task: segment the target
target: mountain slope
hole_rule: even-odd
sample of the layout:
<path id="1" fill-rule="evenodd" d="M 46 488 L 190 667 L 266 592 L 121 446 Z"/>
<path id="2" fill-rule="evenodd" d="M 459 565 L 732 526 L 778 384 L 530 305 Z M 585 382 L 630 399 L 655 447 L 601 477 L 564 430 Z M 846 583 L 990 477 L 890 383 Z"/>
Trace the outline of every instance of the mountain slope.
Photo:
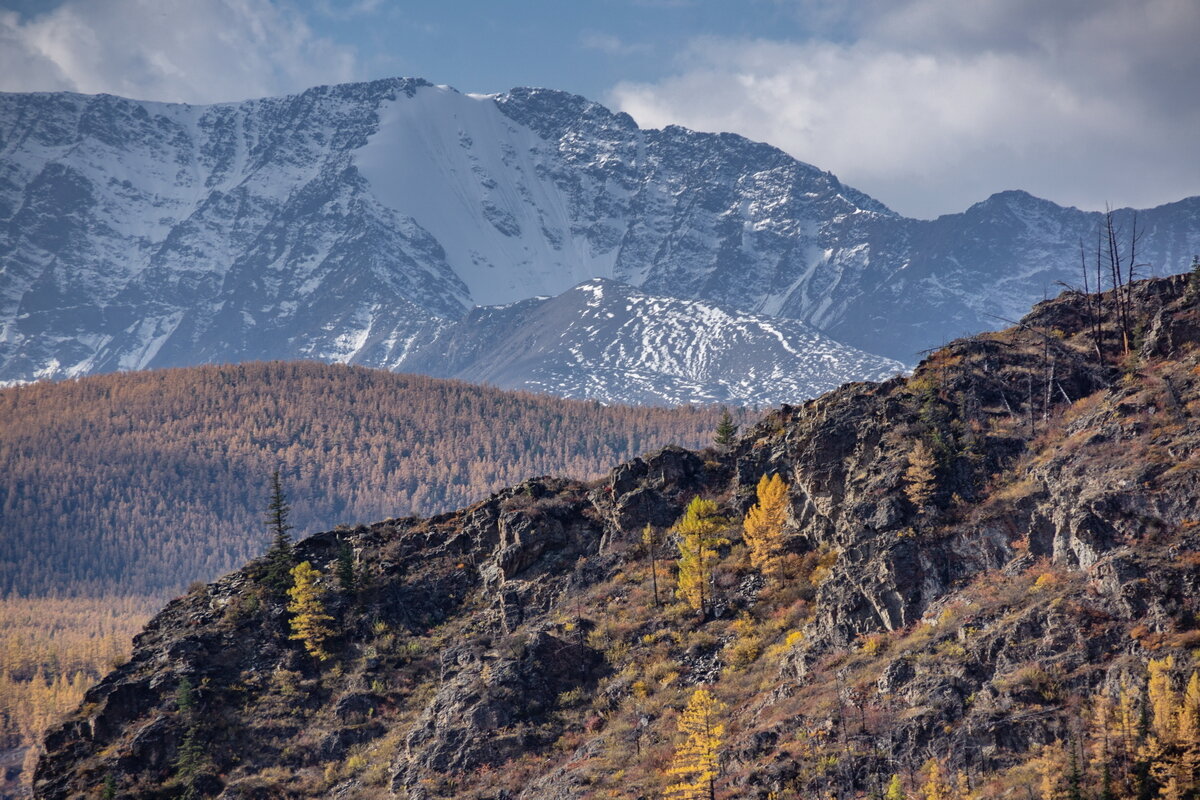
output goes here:
<path id="1" fill-rule="evenodd" d="M 852 346 L 911 362 L 917 351 L 992 324 L 990 313 L 1015 318 L 1062 281 L 1076 282 L 1077 239 L 1091 240 L 1099 218 L 1017 193 L 999 194 L 963 213 L 928 222 L 906 219 L 822 171 L 770 147 L 734 135 L 639 129 L 631 119 L 577 96 L 540 89 L 516 89 L 499 96 L 471 96 L 411 78 L 312 89 L 296 96 L 201 107 L 65 94 L 0 94 L 0 382 L 258 358 L 309 358 L 390 368 L 404 359 L 411 345 L 472 308 L 559 294 L 589 277 L 611 278 L 652 294 L 717 303 L 725 308 L 802 320 Z M 1180 271 L 1200 248 L 1200 199 L 1144 211 L 1142 253 L 1151 275 Z"/>
<path id="2" fill-rule="evenodd" d="M 0 597 L 176 593 L 194 580 L 210 579 L 263 552 L 269 538 L 261 519 L 267 503 L 271 471 L 279 468 L 293 504 L 293 522 L 300 532 L 356 519 L 435 512 L 468 503 L 522 477 L 554 471 L 586 477 L 600 474 L 611 462 L 670 443 L 702 444 L 710 440 L 720 414 L 713 408 L 662 409 L 610 407 L 373 370 L 304 362 L 192 368 L 100 376 L 0 390 Z"/>
<path id="3" fill-rule="evenodd" d="M 911 378 L 852 385 L 766 417 L 727 454 L 670 448 L 619 466 L 601 481 L 535 478 L 458 512 L 324 533 L 299 543 L 297 557 L 317 566 L 317 593 L 336 624 L 321 662 L 290 635 L 286 598 L 265 583 L 262 560 L 171 603 L 138 638 L 132 659 L 89 691 L 79 711 L 49 735 L 35 776 L 36 798 L 78 797 L 108 782 L 122 797 L 147 798 L 190 790 L 207 797 L 546 798 L 659 796 L 676 779 L 667 769 L 689 742 L 677 733 L 681 712 L 702 686 L 718 700 L 717 792 L 737 797 L 875 796 L 892 781 L 910 796 L 990 798 L 1067 795 L 1074 771 L 1087 796 L 1154 797 L 1170 784 L 1187 796 L 1197 740 L 1173 733 L 1200 705 L 1182 690 L 1197 668 L 1200 601 L 1200 280 L 1136 283 L 1126 296 L 1143 341 L 1131 354 L 1116 346 L 1113 293 L 1102 299 L 1103 342 L 1092 341 L 1097 304 L 1074 293 L 1038 306 L 1016 329 L 960 340 L 926 358 Z M 673 547 L 649 562 L 642 531 L 671 525 L 696 495 L 711 499 L 720 513 L 704 610 L 672 597 Z M 738 523 L 762 477 L 774 473 L 788 482 L 782 544 L 761 570 L 751 565 Z M 334 577 L 337 556 L 349 547 L 361 571 L 352 585 Z"/>
<path id="4" fill-rule="evenodd" d="M 692 402 L 775 405 L 818 395 L 848 380 L 884 379 L 903 370 L 903 365 L 839 344 L 799 321 L 726 311 L 709 303 L 651 296 L 608 280 L 594 278 L 554 298 L 538 298 L 496 307 L 477 308 L 462 320 L 440 330 L 430 341 L 414 345 L 395 369 L 568 397 L 652 404 L 676 404 Z"/>

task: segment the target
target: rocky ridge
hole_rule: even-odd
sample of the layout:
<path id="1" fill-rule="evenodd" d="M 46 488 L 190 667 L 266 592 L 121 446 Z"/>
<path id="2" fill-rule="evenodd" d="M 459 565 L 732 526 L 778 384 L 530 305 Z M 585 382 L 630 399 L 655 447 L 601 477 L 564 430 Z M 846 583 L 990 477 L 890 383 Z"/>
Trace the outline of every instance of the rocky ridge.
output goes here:
<path id="1" fill-rule="evenodd" d="M 1073 292 L 1039 306 L 1014 329 L 957 341 L 926 358 L 910 378 L 848 385 L 801 406 L 784 407 L 749 430 L 729 452 L 662 450 L 618 467 L 594 484 L 535 478 L 467 509 L 427 519 L 399 519 L 313 536 L 297 552 L 332 577 L 339 548 L 352 547 L 364 581 L 352 592 L 328 582 L 327 608 L 339 625 L 333 661 L 320 664 L 288 638 L 287 613 L 263 583 L 260 562 L 171 603 L 137 640 L 132 659 L 91 690 L 81 710 L 48 736 L 34 785 L 37 798 L 86 797 L 109 779 L 126 797 L 161 797 L 179 789 L 178 761 L 185 720 L 174 699 L 184 677 L 196 688 L 205 760 L 194 787 L 205 797 L 648 797 L 663 789 L 678 710 L 694 686 L 707 685 L 728 704 L 719 791 L 757 799 L 815 792 L 864 797 L 890 775 L 913 776 L 930 757 L 967 776 L 980 796 L 1000 797 L 1035 780 L 1034 762 L 1074 735 L 1079 704 L 1141 681 L 1147 658 L 1175 654 L 1178 672 L 1195 668 L 1200 551 L 1200 275 L 1137 283 L 1129 290 L 1140 333 L 1131 353 L 1119 353 L 1110 324 L 1096 353 L 1092 302 Z M 715 607 L 703 619 L 675 600 L 655 605 L 641 528 L 670 526 L 696 494 L 715 499 L 731 521 L 714 575 Z M 784 475 L 789 485 L 787 550 L 774 577 L 750 568 L 737 523 L 765 473 Z M 937 456 L 924 495 L 912 490 L 919 448 Z M 1111 292 L 1100 305 L 1110 323 L 1115 313 Z"/>

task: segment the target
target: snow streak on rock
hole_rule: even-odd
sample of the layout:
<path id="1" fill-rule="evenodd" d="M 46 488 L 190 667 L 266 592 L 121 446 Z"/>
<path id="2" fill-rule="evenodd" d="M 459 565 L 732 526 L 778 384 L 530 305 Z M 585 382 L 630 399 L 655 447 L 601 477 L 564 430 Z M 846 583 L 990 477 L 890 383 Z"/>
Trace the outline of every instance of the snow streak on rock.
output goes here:
<path id="1" fill-rule="evenodd" d="M 800 321 L 725 310 L 710 303 L 653 296 L 609 280 L 592 279 L 555 298 L 538 298 L 502 306 L 476 309 L 462 321 L 446 328 L 399 365 L 401 369 L 570 397 L 653 404 L 700 402 L 777 405 L 816 396 L 849 380 L 881 380 L 903 371 L 903 364 L 837 343 Z"/>

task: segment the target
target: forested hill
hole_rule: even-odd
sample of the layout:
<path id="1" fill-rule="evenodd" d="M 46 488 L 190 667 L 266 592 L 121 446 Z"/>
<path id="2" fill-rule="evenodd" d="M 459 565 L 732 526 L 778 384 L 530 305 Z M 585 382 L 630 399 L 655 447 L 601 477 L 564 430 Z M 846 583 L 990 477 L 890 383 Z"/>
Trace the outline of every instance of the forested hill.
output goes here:
<path id="1" fill-rule="evenodd" d="M 578 800 L 585 798 L 1056 800 L 1196 800 L 1200 788 L 1200 268 L 1195 276 L 1132 284 L 1098 298 L 1071 292 L 1038 307 L 1012 330 L 962 339 L 930 355 L 909 378 L 846 386 L 803 405 L 772 412 L 726 450 L 695 453 L 672 447 L 618 466 L 600 481 L 534 478 L 462 510 L 426 519 L 396 519 L 318 534 L 170 603 L 138 637 L 130 659 L 89 690 L 75 713 L 48 734 L 33 782 L 35 798 L 338 798 L 342 800 Z"/>
<path id="2" fill-rule="evenodd" d="M 0 594 L 158 594 L 177 591 L 193 580 L 210 579 L 261 553 L 268 538 L 262 522 L 270 473 L 278 466 L 292 502 L 297 533 L 344 522 L 430 513 L 478 500 L 501 486 L 547 472 L 592 478 L 612 464 L 671 443 L 694 447 L 709 442 L 719 414 L 715 409 L 612 407 L 375 370 L 304 362 L 272 362 L 107 375 L 59 383 L 37 383 L 0 392 Z"/>

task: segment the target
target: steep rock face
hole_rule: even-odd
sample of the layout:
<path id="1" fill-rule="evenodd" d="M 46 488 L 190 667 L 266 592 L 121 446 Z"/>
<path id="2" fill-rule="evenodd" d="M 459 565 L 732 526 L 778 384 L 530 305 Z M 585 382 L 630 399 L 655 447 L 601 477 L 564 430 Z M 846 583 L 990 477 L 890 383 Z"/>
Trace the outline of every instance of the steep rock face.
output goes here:
<path id="1" fill-rule="evenodd" d="M 499 96 L 469 96 L 413 78 L 310 89 L 296 96 L 201 107 L 65 94 L 0 94 L 0 382 L 220 361 L 308 358 L 395 368 L 418 342 L 477 305 L 495 305 L 560 294 L 593 276 L 621 281 L 654 295 L 704 301 L 744 312 L 798 319 L 859 349 L 912 363 L 918 351 L 993 324 L 993 314 L 1015 319 L 1062 281 L 1077 283 L 1077 241 L 1090 241 L 1100 218 L 1015 192 L 996 195 L 966 211 L 929 222 L 905 219 L 826 172 L 735 135 L 641 129 L 628 117 L 571 94 L 520 88 Z M 1200 205 L 1194 198 L 1141 213 L 1146 233 L 1139 257 L 1154 275 L 1182 270 L 1200 246 Z"/>
<path id="2" fill-rule="evenodd" d="M 537 478 L 461 512 L 321 534 L 299 545 L 299 555 L 331 576 L 339 548 L 352 547 L 364 582 L 352 591 L 329 584 L 327 607 L 340 626 L 332 664 L 318 664 L 287 638 L 287 612 L 261 584 L 261 563 L 172 603 L 139 639 L 132 659 L 91 691 L 81 710 L 48 737 L 35 782 L 38 798 L 84 797 L 110 775 L 125 797 L 154 797 L 180 784 L 176 750 L 186 723 L 170 697 L 184 674 L 197 686 L 207 761 L 195 781 L 202 794 L 224 797 L 571 797 L 597 790 L 636 796 L 662 791 L 678 712 L 695 686 L 706 685 L 727 704 L 722 786 L 757 799 L 788 792 L 862 794 L 934 757 L 996 795 L 1028 779 L 1038 748 L 1079 734 L 1079 704 L 1140 682 L 1147 658 L 1174 654 L 1185 677 L 1198 631 L 1200 535 L 1200 282 L 1177 278 L 1135 285 L 1127 296 L 1144 333 L 1139 354 L 1118 350 L 1111 293 L 1100 306 L 1107 320 L 1099 357 L 1091 337 L 1094 302 L 1073 294 L 1039 306 L 1017 329 L 958 341 L 927 358 L 911 378 L 853 385 L 768 416 L 726 453 L 666 449 L 626 464 L 595 484 Z M 695 495 L 713 498 L 730 521 L 715 552 L 712 605 L 702 617 L 671 599 L 670 540 L 662 544 L 652 572 L 642 540 L 644 526 L 668 527 Z M 763 474 L 781 474 L 789 484 L 787 536 L 772 575 L 750 568 L 737 523 Z M 922 475 L 920 450 L 933 454 Z"/>

